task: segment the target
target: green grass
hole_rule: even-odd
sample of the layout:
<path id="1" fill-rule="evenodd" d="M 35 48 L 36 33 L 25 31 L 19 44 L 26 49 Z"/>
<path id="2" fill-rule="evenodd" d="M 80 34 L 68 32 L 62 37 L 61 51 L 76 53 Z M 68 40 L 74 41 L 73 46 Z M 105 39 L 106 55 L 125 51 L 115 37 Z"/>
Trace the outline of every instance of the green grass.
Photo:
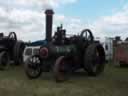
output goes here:
<path id="1" fill-rule="evenodd" d="M 87 73 L 76 73 L 71 76 L 70 80 L 66 81 L 63 83 L 58 83 L 54 82 L 53 75 L 52 73 L 43 73 L 41 77 L 35 80 L 29 80 L 25 74 L 23 68 L 21 67 L 13 67 L 11 68 L 7 71 L 0 71 L 0 96 L 128 96 L 128 68 L 118 68 L 113 66 L 107 65 L 103 74 L 97 77 L 89 77 L 85 74 Z"/>

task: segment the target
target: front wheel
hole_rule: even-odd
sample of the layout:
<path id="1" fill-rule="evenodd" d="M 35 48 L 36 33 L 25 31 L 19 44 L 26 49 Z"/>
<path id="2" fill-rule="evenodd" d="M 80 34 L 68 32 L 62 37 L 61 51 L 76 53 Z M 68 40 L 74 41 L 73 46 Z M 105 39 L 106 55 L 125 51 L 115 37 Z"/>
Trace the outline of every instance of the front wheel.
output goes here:
<path id="1" fill-rule="evenodd" d="M 30 79 L 34 79 L 39 77 L 40 76 L 42 72 L 41 67 L 41 61 L 39 57 L 39 56 L 34 55 L 34 56 L 29 57 L 26 61 L 24 67 L 25 65 L 25 70 L 26 74 Z"/>
<path id="2" fill-rule="evenodd" d="M 8 52 L 4 51 L 3 50 L 0 54 L 0 70 L 3 70 L 8 69 L 10 60 Z"/>

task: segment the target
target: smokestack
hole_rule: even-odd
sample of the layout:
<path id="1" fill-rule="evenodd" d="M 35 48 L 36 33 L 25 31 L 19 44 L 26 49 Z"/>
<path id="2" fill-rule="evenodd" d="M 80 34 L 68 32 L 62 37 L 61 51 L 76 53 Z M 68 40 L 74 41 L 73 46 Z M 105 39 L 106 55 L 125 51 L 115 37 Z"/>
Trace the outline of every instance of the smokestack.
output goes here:
<path id="1" fill-rule="evenodd" d="M 52 27 L 53 15 L 54 13 L 52 9 L 49 9 L 45 11 L 46 17 L 46 39 L 49 43 L 51 41 L 52 37 Z"/>

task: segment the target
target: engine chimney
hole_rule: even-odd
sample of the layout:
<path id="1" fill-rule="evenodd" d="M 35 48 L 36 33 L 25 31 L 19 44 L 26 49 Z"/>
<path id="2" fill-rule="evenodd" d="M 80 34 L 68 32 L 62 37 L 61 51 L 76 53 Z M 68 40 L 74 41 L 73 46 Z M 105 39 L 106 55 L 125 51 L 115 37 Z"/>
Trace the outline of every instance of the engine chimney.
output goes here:
<path id="1" fill-rule="evenodd" d="M 50 42 L 52 38 L 52 27 L 53 15 L 54 13 L 52 9 L 48 9 L 45 11 L 46 17 L 46 38 L 47 42 Z"/>

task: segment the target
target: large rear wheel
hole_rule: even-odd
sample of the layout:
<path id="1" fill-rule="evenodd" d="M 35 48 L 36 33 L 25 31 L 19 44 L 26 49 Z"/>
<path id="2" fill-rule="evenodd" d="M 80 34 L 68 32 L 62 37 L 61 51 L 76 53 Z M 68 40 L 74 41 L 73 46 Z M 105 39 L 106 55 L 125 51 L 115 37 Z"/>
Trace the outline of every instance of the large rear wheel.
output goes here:
<path id="1" fill-rule="evenodd" d="M 104 71 L 105 63 L 105 53 L 103 47 L 99 44 L 94 44 L 96 43 L 92 44 L 86 48 L 88 49 L 85 50 L 84 63 L 84 67 L 85 69 L 88 73 L 88 75 L 93 76 L 94 76 L 98 75 Z"/>
<path id="2" fill-rule="evenodd" d="M 25 44 L 21 41 L 17 41 L 13 49 L 13 53 L 14 55 L 13 60 L 14 58 L 14 64 L 17 65 L 24 63 L 23 62 L 23 53 L 25 46 Z"/>

